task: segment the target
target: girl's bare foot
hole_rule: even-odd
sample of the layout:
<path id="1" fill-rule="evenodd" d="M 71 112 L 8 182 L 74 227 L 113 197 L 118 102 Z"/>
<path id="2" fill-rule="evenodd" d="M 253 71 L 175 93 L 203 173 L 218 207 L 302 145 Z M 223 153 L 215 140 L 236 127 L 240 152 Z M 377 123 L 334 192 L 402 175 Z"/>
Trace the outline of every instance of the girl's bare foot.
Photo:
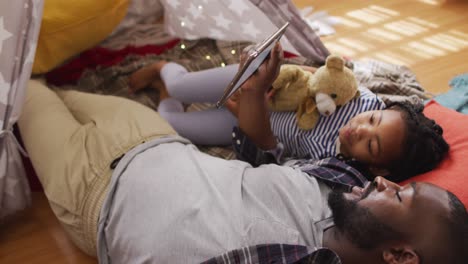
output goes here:
<path id="1" fill-rule="evenodd" d="M 162 68 L 168 61 L 159 61 L 146 66 L 145 66 L 131 74 L 129 77 L 129 92 L 134 93 L 141 89 L 142 89 L 152 84 L 152 82 L 156 80 L 160 80 L 160 72 Z"/>
<path id="2" fill-rule="evenodd" d="M 166 88 L 164 82 L 160 79 L 156 79 L 158 80 L 155 80 L 151 83 L 151 87 L 159 91 L 159 100 L 161 101 L 170 97 L 170 96 Z"/>

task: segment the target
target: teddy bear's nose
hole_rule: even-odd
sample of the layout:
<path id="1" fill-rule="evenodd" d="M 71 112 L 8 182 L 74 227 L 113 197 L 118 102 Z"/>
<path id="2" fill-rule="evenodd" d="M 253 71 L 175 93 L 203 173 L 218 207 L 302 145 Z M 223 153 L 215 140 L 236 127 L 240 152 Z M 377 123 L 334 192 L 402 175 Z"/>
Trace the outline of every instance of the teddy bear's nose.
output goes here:
<path id="1" fill-rule="evenodd" d="M 323 113 L 327 116 L 331 114 L 330 113 L 327 109 L 327 111 L 324 112 L 326 113 Z"/>

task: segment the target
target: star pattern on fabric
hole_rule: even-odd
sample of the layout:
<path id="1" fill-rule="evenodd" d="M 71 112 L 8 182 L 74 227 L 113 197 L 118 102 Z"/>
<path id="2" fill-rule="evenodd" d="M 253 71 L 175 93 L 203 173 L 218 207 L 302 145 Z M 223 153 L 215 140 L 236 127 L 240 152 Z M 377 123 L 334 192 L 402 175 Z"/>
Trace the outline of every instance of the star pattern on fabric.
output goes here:
<path id="1" fill-rule="evenodd" d="M 3 45 L 3 41 L 9 39 L 13 34 L 6 30 L 4 26 L 4 17 L 0 17 L 0 54 L 2 51 Z"/>
<path id="2" fill-rule="evenodd" d="M 189 9 L 188 7 L 188 12 L 191 14 L 194 19 L 198 19 L 202 14 L 203 13 L 202 8 L 203 10 L 202 6 L 196 6 L 192 3 L 191 2 Z"/>
<path id="3" fill-rule="evenodd" d="M 287 11 L 287 15 L 292 13 L 288 9 L 288 5 L 283 5 L 284 11 L 274 12 L 270 15 L 267 15 L 250 0 L 224 0 L 218 1 L 200 0 L 192 1 L 170 0 L 161 0 L 165 9 L 165 31 L 171 35 L 183 39 L 209 38 L 230 41 L 246 41 L 259 42 L 263 40 L 273 32 L 277 30 L 277 26 L 272 22 L 271 16 L 276 13 L 281 14 Z M 280 19 L 284 19 L 282 14 Z"/>
<path id="4" fill-rule="evenodd" d="M 244 0 L 238 1 L 240 0 L 230 0 L 229 9 L 230 9 L 237 13 L 237 15 L 241 16 L 244 12 L 248 10 L 249 8 Z"/>
<path id="5" fill-rule="evenodd" d="M 184 27 L 189 28 L 187 29 L 193 30 L 193 29 L 195 25 L 191 20 L 186 17 L 183 17 L 181 20 L 181 26 Z"/>
<path id="6" fill-rule="evenodd" d="M 2 74 L 0 72 L 0 103 L 3 103 L 5 106 L 8 102 L 8 95 L 10 88 L 10 84 L 6 82 L 5 81 Z"/>
<path id="7" fill-rule="evenodd" d="M 258 34 L 262 33 L 261 32 L 261 31 L 257 29 L 255 25 L 254 25 L 252 21 L 247 22 L 249 23 L 242 23 L 241 26 L 243 32 L 254 38 L 256 38 Z"/>
<path id="8" fill-rule="evenodd" d="M 219 14 L 213 17 L 215 19 L 216 25 L 217 26 L 226 30 L 229 30 L 232 23 L 233 22 L 227 19 L 226 19 L 222 13 L 219 13 Z"/>
<path id="9" fill-rule="evenodd" d="M 218 39 L 222 39 L 225 35 L 223 32 L 217 29 L 213 29 L 215 28 L 211 29 L 210 30 L 210 35 L 211 35 Z"/>

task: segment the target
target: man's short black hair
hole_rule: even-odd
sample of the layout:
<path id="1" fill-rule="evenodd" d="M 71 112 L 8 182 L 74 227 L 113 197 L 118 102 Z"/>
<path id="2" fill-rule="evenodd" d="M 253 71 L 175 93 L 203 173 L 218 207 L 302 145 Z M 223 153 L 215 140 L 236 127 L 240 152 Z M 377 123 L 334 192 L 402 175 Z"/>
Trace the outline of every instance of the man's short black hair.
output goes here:
<path id="1" fill-rule="evenodd" d="M 447 191 L 449 199 L 450 212 L 445 222 L 446 226 L 448 241 L 446 243 L 448 249 L 451 257 L 452 258 L 445 263 L 464 264 L 468 263 L 468 214 L 466 209 L 462 202 L 451 192 Z"/>

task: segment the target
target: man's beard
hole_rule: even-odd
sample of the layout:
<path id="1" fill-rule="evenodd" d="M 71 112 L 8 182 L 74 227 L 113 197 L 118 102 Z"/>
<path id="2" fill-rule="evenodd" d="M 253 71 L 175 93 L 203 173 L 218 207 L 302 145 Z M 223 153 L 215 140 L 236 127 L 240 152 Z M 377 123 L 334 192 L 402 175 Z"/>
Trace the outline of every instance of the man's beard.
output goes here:
<path id="1" fill-rule="evenodd" d="M 402 236 L 392 228 L 378 220 L 368 209 L 358 205 L 358 201 L 352 201 L 346 200 L 342 192 L 331 192 L 328 197 L 328 203 L 333 214 L 333 218 L 336 228 L 350 240 L 353 244 L 362 249 L 368 250 L 373 249 L 383 243 L 400 239 Z M 368 188 L 368 191 L 363 195 L 361 199 L 364 199 L 370 192 L 372 188 Z"/>

